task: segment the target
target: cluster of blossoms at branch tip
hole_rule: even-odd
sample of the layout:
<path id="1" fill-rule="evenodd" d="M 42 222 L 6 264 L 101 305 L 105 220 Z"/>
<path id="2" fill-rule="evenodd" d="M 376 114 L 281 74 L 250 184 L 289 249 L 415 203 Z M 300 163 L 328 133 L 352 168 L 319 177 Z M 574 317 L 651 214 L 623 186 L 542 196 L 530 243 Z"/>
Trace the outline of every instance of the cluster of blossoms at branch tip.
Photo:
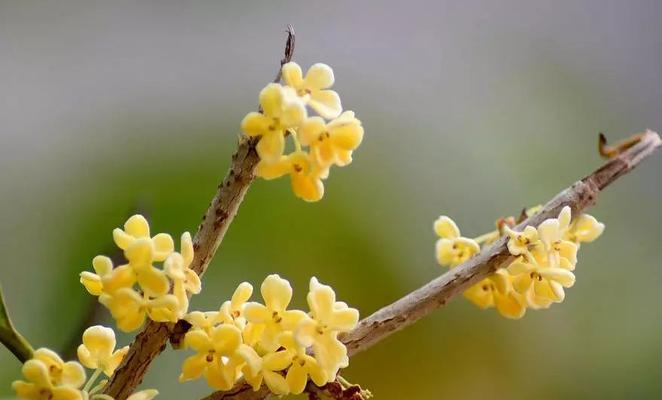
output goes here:
<path id="1" fill-rule="evenodd" d="M 349 361 L 346 348 L 338 338 L 338 334 L 353 329 L 358 322 L 359 312 L 345 303 L 337 301 L 334 290 L 329 286 L 319 283 L 315 277 L 311 278 L 307 299 L 309 312 L 288 309 L 292 296 L 292 289 L 288 281 L 276 275 L 270 275 L 261 284 L 261 294 L 265 304 L 249 301 L 254 288 L 247 282 L 240 284 L 230 299 L 222 304 L 218 312 L 190 312 L 185 318 L 192 326 L 185 336 L 184 345 L 194 350 L 195 354 L 187 358 L 183 363 L 180 381 L 187 381 L 204 377 L 210 386 L 219 390 L 228 390 L 242 377 L 257 391 L 263 383 L 275 394 L 280 395 L 302 393 L 309 379 L 319 386 L 335 380 L 338 370 L 347 366 Z"/>
<path id="2" fill-rule="evenodd" d="M 334 83 L 333 69 L 322 63 L 313 64 L 304 76 L 300 67 L 293 61 L 282 66 L 282 75 L 283 85 L 276 83 L 270 83 L 260 92 L 259 99 L 261 112 L 248 112 L 241 124 L 241 129 L 247 136 L 260 138 L 256 148 L 260 161 L 255 174 L 266 179 L 273 179 L 286 175 L 290 176 L 292 188 L 295 195 L 307 201 L 318 201 L 323 197 L 324 187 L 322 180 L 327 179 L 331 165 L 345 166 L 352 162 L 352 153 L 361 143 L 363 136 L 363 127 L 352 111 L 342 112 L 341 100 L 336 92 L 329 89 Z M 294 143 L 294 151 L 285 155 L 285 139 L 289 135 Z M 308 116 L 307 105 L 320 116 Z"/>
<path id="3" fill-rule="evenodd" d="M 537 227 L 527 226 L 521 231 L 516 231 L 511 227 L 515 225 L 513 217 L 497 221 L 497 230 L 473 239 L 462 237 L 457 225 L 448 217 L 442 216 L 435 221 L 434 226 L 435 231 L 440 238 L 436 245 L 436 255 L 438 264 L 452 268 L 468 260 L 481 250 L 481 244 L 487 247 L 504 234 L 508 239 L 507 245 L 509 253 L 517 258 L 505 267 L 497 269 L 493 274 L 466 290 L 463 295 L 482 309 L 494 307 L 505 317 L 515 319 L 521 318 L 525 313 L 527 308 L 536 309 L 546 309 L 554 303 L 562 302 L 565 297 L 564 289 L 573 286 L 575 279 L 574 271 L 577 261 L 577 252 L 582 242 L 591 242 L 599 237 L 604 229 L 604 225 L 588 214 L 581 214 L 572 221 L 570 208 L 566 206 L 561 211 L 558 217 L 545 220 Z M 537 212 L 537 208 L 527 210 L 527 215 Z"/>
<path id="4" fill-rule="evenodd" d="M 201 292 L 201 282 L 198 276 L 190 267 L 194 255 L 191 236 L 187 231 L 182 235 L 180 252 L 175 252 L 173 237 L 162 232 L 152 237 L 147 220 L 142 215 L 134 215 L 127 220 L 123 229 L 117 228 L 113 231 L 113 238 L 117 246 L 122 250 L 127 263 L 114 268 L 112 260 L 105 256 L 96 256 L 92 262 L 95 273 L 85 271 L 80 274 L 80 281 L 89 293 L 99 297 L 99 302 L 109 309 L 120 330 L 128 332 L 136 330 L 142 326 L 146 317 L 158 322 L 176 322 L 188 312 L 189 296 Z M 163 268 L 156 268 L 155 262 L 163 262 Z"/>
<path id="5" fill-rule="evenodd" d="M 83 342 L 78 349 L 78 358 L 81 363 L 73 361 L 64 362 L 58 354 L 46 348 L 41 348 L 35 351 L 32 358 L 24 363 L 22 369 L 24 380 L 18 380 L 13 382 L 12 386 L 18 398 L 22 400 L 114 400 L 110 396 L 98 393 L 107 383 L 106 378 L 96 382 L 101 375 L 111 376 L 128 351 L 128 346 L 115 351 L 116 343 L 115 334 L 112 329 L 100 326 L 92 326 L 83 333 Z M 132 394 L 127 400 L 152 400 L 159 392 L 155 390 L 149 389 Z M 83 366 L 95 370 L 88 381 L 86 378 L 86 373 Z"/>

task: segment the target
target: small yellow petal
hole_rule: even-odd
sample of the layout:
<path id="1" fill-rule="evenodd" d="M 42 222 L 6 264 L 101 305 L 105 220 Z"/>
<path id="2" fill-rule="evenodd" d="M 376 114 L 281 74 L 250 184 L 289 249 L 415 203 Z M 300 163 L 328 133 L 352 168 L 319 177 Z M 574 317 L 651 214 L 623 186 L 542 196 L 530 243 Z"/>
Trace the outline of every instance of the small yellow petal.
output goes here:
<path id="1" fill-rule="evenodd" d="M 446 216 L 440 216 L 434 223 L 434 229 L 436 233 L 439 237 L 448 239 L 452 239 L 460 237 L 460 231 L 455 222 L 450 218 Z"/>
<path id="2" fill-rule="evenodd" d="M 321 63 L 316 63 L 310 67 L 306 74 L 304 85 L 310 88 L 315 89 L 325 89 L 331 87 L 334 83 L 334 74 L 332 68 L 325 64 Z"/>
<path id="3" fill-rule="evenodd" d="M 258 136 L 266 134 L 270 131 L 269 126 L 273 123 L 271 118 L 267 117 L 261 113 L 255 112 L 249 112 L 244 118 L 241 123 L 241 129 L 246 135 L 251 136 Z"/>
<path id="4" fill-rule="evenodd" d="M 129 218 L 124 225 L 124 231 L 135 238 L 150 238 L 150 230 L 148 222 L 142 215 L 136 214 Z"/>
<path id="5" fill-rule="evenodd" d="M 338 117 L 342 111 L 342 104 L 339 96 L 334 90 L 321 90 L 312 93 L 307 104 L 321 116 L 327 119 L 332 119 Z"/>
<path id="6" fill-rule="evenodd" d="M 260 139 L 256 147 L 257 152 L 261 159 L 268 163 L 274 163 L 280 160 L 280 159 L 283 154 L 285 143 L 284 137 L 282 131 L 276 131 L 267 135 L 263 135 Z"/>
<path id="7" fill-rule="evenodd" d="M 282 68 L 282 77 L 284 82 L 289 86 L 296 88 L 300 87 L 303 83 L 303 74 L 301 69 L 299 65 L 295 62 L 289 62 L 284 64 Z"/>
<path id="8" fill-rule="evenodd" d="M 173 238 L 169 235 L 164 233 L 160 233 L 152 238 L 154 249 L 154 260 L 160 262 L 165 260 L 174 250 L 174 243 Z"/>

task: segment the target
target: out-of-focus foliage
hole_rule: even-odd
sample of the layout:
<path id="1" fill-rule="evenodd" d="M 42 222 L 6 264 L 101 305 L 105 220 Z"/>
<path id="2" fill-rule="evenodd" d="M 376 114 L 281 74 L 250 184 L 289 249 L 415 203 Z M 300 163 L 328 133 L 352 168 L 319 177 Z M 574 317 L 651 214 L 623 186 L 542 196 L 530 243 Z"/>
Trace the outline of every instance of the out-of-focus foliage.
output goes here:
<path id="1" fill-rule="evenodd" d="M 435 264 L 432 222 L 439 214 L 450 214 L 468 233 L 491 230 L 494 219 L 544 201 L 599 164 L 595 138 L 600 130 L 615 138 L 644 128 L 661 129 L 662 79 L 661 6 L 657 1 L 607 2 L 593 1 L 565 3 L 489 2 L 392 2 L 265 3 L 212 1 L 174 4 L 70 1 L 45 4 L 6 0 L 0 7 L 0 251 L 3 256 L 0 277 L 15 324 L 35 346 L 59 349 L 69 342 L 91 299 L 78 282 L 78 272 L 89 268 L 93 257 L 112 248 L 111 228 L 119 227 L 136 206 L 146 211 L 155 232 L 193 231 L 227 168 L 245 111 L 255 107 L 255 93 L 275 75 L 288 22 L 298 30 L 296 60 L 306 66 L 322 60 L 333 65 L 345 108 L 360 110 L 365 135 L 351 168 L 336 170 L 323 200 L 311 205 L 294 198 L 286 181 L 255 182 L 203 282 L 203 292 L 192 300 L 192 308 L 215 309 L 243 279 L 258 284 L 269 273 L 280 273 L 302 294 L 312 274 L 335 288 L 338 295 L 366 315 L 445 271 Z M 371 389 L 380 399 L 423 398 L 652 398 L 661 396 L 662 312 L 658 306 L 661 187 L 658 183 L 662 159 L 657 157 L 607 191 L 591 213 L 610 226 L 601 239 L 583 252 L 572 297 L 545 313 L 530 312 L 520 321 L 508 321 L 461 300 L 352 359 L 347 378 Z M 176 384 L 183 353 L 165 352 L 151 369 L 144 386 L 159 388 L 162 399 L 196 398 L 208 392 L 204 383 Z M 0 348 L 0 395 L 11 395 L 9 383 L 20 376 L 20 365 L 7 350 Z M 303 307 L 306 299 L 298 295 L 294 306 Z"/>

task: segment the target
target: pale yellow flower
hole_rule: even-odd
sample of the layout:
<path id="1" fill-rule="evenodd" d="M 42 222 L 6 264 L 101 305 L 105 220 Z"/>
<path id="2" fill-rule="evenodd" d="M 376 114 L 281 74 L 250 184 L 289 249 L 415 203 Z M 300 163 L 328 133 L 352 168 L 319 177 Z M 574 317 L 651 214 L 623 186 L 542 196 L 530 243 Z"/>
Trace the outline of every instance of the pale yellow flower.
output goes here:
<path id="1" fill-rule="evenodd" d="M 292 298 L 292 289 L 288 281 L 274 274 L 267 276 L 261 286 L 261 293 L 264 300 L 264 305 L 254 302 L 246 303 L 244 311 L 246 320 L 256 325 L 264 327 L 260 340 L 260 344 L 268 351 L 276 350 L 278 346 L 278 338 L 281 333 L 295 329 L 300 322 L 307 317 L 305 313 L 299 310 L 286 310 Z"/>
<path id="2" fill-rule="evenodd" d="M 153 298 L 142 296 L 131 289 L 123 288 L 111 295 L 103 295 L 99 297 L 99 301 L 109 309 L 120 330 L 127 332 L 133 331 L 142 326 L 146 317 L 158 322 L 176 322 L 178 319 L 180 306 L 178 300 L 175 296 L 170 294 L 160 296 Z"/>
<path id="3" fill-rule="evenodd" d="M 517 319 L 521 318 L 525 314 L 527 302 L 525 298 L 518 293 L 512 290 L 511 278 L 506 270 L 500 269 L 489 277 L 484 279 L 471 287 L 464 292 L 464 296 L 476 305 L 483 309 L 496 307 L 500 314 L 506 318 Z"/>
<path id="4" fill-rule="evenodd" d="M 568 288 L 574 285 L 575 280 L 575 276 L 569 269 L 557 267 L 546 267 L 545 263 L 535 264 L 527 262 L 520 258 L 509 265 L 508 270 L 511 275 L 513 275 L 512 282 L 514 290 L 525 296 L 528 305 L 535 309 L 546 308 L 550 306 L 552 302 L 562 302 L 565 297 L 564 288 Z"/>
<path id="5" fill-rule="evenodd" d="M 301 321 L 296 331 L 296 339 L 305 347 L 312 346 L 315 357 L 331 379 L 335 378 L 338 369 L 346 367 L 348 363 L 347 351 L 344 345 L 337 338 L 338 333 L 347 332 L 354 328 L 358 322 L 359 314 L 358 310 L 349 307 L 344 303 L 336 301 L 335 293 L 331 287 L 320 283 L 314 276 L 310 282 L 310 290 L 307 297 L 308 304 L 310 308 L 310 318 Z"/>
<path id="6" fill-rule="evenodd" d="M 150 239 L 135 239 L 125 250 L 125 256 L 129 262 L 129 265 L 135 274 L 136 279 L 141 289 L 149 296 L 159 296 L 168 293 L 170 289 L 170 282 L 167 277 L 166 273 L 162 270 L 154 267 L 153 262 L 155 261 L 154 254 L 154 248 Z"/>
<path id="7" fill-rule="evenodd" d="M 204 376 L 210 386 L 219 390 L 228 390 L 233 386 L 238 377 L 238 373 L 246 362 L 255 374 L 260 368 L 260 358 L 251 347 L 242 343 L 240 330 L 232 325 L 219 325 L 209 334 L 200 329 L 187 332 L 184 342 L 186 346 L 195 350 L 196 354 L 187 358 L 182 365 L 182 372 L 179 378 L 180 382 L 191 380 Z"/>
<path id="8" fill-rule="evenodd" d="M 125 250 L 138 239 L 148 239 L 153 249 L 153 256 L 155 261 L 163 262 L 174 249 L 174 243 L 171 236 L 164 233 L 160 233 L 151 238 L 150 233 L 150 228 L 148 222 L 142 215 L 136 214 L 129 218 L 124 225 L 124 230 L 117 228 L 113 230 L 113 237 L 116 244 L 119 248 Z"/>
<path id="9" fill-rule="evenodd" d="M 194 311 L 185 315 L 184 319 L 192 325 L 191 329 L 199 329 L 204 331 L 210 335 L 214 327 L 221 322 L 220 317 L 220 313 L 216 311 L 204 312 L 198 311 Z"/>
<path id="10" fill-rule="evenodd" d="M 106 376 L 110 377 L 121 362 L 128 351 L 128 345 L 115 351 L 116 341 L 115 334 L 112 329 L 98 325 L 85 329 L 82 339 L 83 343 L 77 349 L 78 360 L 86 367 L 92 369 L 101 369 Z"/>
<path id="11" fill-rule="evenodd" d="M 199 294 L 201 290 L 201 281 L 197 273 L 189 267 L 192 262 L 194 257 L 193 245 L 191 235 L 186 231 L 181 238 L 181 253 L 174 252 L 170 254 L 164 263 L 164 270 L 168 277 L 172 280 L 174 285 L 173 292 L 179 301 L 180 307 L 180 312 L 182 315 L 187 312 L 189 303 L 189 294 Z"/>
<path id="12" fill-rule="evenodd" d="M 318 63 L 311 66 L 304 77 L 300 66 L 294 62 L 290 62 L 282 66 L 282 76 L 285 83 L 289 86 L 295 89 L 297 94 L 306 100 L 309 106 L 315 110 L 319 115 L 327 119 L 335 118 L 341 113 L 342 109 L 340 98 L 336 92 L 332 90 L 328 90 L 334 83 L 334 77 L 333 70 L 326 64 Z"/>
<path id="13" fill-rule="evenodd" d="M 360 144 L 363 137 L 364 131 L 360 121 L 355 118 L 354 112 L 350 111 L 346 111 L 337 118 L 327 124 L 321 117 L 312 117 L 305 120 L 298 131 L 297 136 L 303 146 L 311 146 L 310 152 L 316 163 L 321 168 L 327 168 L 334 164 L 340 166 L 348 165 L 352 160 L 352 153 Z"/>
<path id="14" fill-rule="evenodd" d="M 249 112 L 242 121 L 241 128 L 244 133 L 249 136 L 261 136 L 256 148 L 261 160 L 269 163 L 277 161 L 283 153 L 285 144 L 284 135 L 290 129 L 297 128 L 307 116 L 306 110 L 304 105 L 291 88 L 284 87 L 278 84 L 271 83 L 260 92 L 259 99 L 262 112 Z"/>
<path id="15" fill-rule="evenodd" d="M 286 156 L 282 156 L 275 162 L 268 163 L 263 160 L 259 162 L 256 168 L 256 175 L 269 180 L 277 178 L 287 174 L 290 175 L 292 189 L 296 196 L 304 200 L 311 202 L 320 200 L 324 194 L 324 187 L 321 180 L 328 171 L 321 170 L 314 162 L 311 158 L 309 154 L 303 151 L 296 151 Z"/>
<path id="16" fill-rule="evenodd" d="M 441 216 L 434 222 L 434 229 L 436 233 L 440 238 L 436 243 L 436 257 L 439 264 L 444 266 L 454 267 L 466 261 L 480 251 L 480 247 L 476 241 L 468 238 L 462 237 L 459 229 L 453 220 L 446 216 Z"/>
<path id="17" fill-rule="evenodd" d="M 584 242 L 591 242 L 598 238 L 603 233 L 605 226 L 604 224 L 597 221 L 593 216 L 586 214 L 581 214 L 572 222 L 564 238 L 567 240 L 577 243 Z"/>
<path id="18" fill-rule="evenodd" d="M 243 330 L 246 325 L 246 321 L 244 311 L 246 303 L 252 295 L 253 289 L 252 285 L 247 282 L 242 282 L 234 292 L 230 300 L 226 301 L 220 306 L 219 317 L 222 322 L 233 324 Z"/>
<path id="19" fill-rule="evenodd" d="M 64 362 L 58 354 L 46 348 L 40 348 L 33 353 L 33 360 L 40 361 L 46 366 L 50 380 L 53 385 L 63 385 L 77 388 L 83 385 L 85 381 L 85 374 L 84 370 L 80 364 L 74 361 Z"/>
<path id="20" fill-rule="evenodd" d="M 63 363 L 56 354 L 56 361 L 50 353 L 45 357 L 46 361 L 34 358 L 25 362 L 22 368 L 22 374 L 26 381 L 18 380 L 13 382 L 12 387 L 19 399 L 24 400 L 84 400 L 84 394 L 78 389 L 85 382 L 85 373 L 82 367 L 76 363 Z M 62 370 L 56 370 L 62 366 Z"/>
<path id="21" fill-rule="evenodd" d="M 538 230 L 532 226 L 526 226 L 522 232 L 517 232 L 506 226 L 504 226 L 504 232 L 509 236 L 509 240 L 507 244 L 508 249 L 511 254 L 516 256 L 521 255 L 528 255 L 531 248 L 538 243 Z"/>
<path id="22" fill-rule="evenodd" d="M 112 259 L 104 256 L 96 256 L 92 262 L 93 268 L 97 274 L 86 271 L 81 272 L 80 277 L 80 281 L 89 293 L 95 296 L 99 296 L 103 291 L 103 286 L 102 279 L 112 273 L 113 269 Z"/>

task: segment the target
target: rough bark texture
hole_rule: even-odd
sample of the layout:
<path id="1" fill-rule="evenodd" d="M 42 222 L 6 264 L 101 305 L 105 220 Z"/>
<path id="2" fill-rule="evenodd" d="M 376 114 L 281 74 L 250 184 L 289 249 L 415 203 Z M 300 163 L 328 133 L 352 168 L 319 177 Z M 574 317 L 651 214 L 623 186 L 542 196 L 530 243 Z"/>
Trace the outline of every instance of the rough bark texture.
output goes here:
<path id="1" fill-rule="evenodd" d="M 491 245 L 469 260 L 403 297 L 390 305 L 386 306 L 359 322 L 357 328 L 339 337 L 346 345 L 350 356 L 367 349 L 392 334 L 409 326 L 444 305 L 455 296 L 492 273 L 500 266 L 513 259 L 507 250 L 505 237 Z M 603 166 L 558 194 L 544 206 L 542 210 L 519 224 L 518 229 L 529 225 L 536 226 L 548 218 L 556 218 L 564 206 L 571 206 L 573 215 L 577 215 L 596 202 L 598 194 L 605 188 L 621 176 L 629 172 L 662 145 L 659 134 L 648 130 L 638 143 L 618 156 L 607 161 Z M 231 399 L 252 400 L 265 399 L 269 392 L 262 389 L 257 392 L 246 390 L 239 392 L 215 392 L 205 400 Z M 232 390 L 247 386 L 243 384 Z"/>
<path id="2" fill-rule="evenodd" d="M 221 183 L 205 214 L 193 240 L 194 258 L 190 267 L 199 275 L 203 275 L 222 241 L 227 230 L 237 213 L 239 207 L 250 185 L 255 178 L 254 174 L 259 158 L 255 148 L 259 138 L 240 136 L 237 152 L 233 154 L 230 169 Z M 151 362 L 164 350 L 171 335 L 179 331 L 174 323 L 161 323 L 149 321 L 133 341 L 126 356 L 105 387 L 103 393 L 111 396 L 117 400 L 125 400 L 142 381 Z M 274 82 L 280 82 L 282 65 L 292 60 L 295 47 L 295 35 L 293 27 L 289 25 L 287 29 L 287 38 L 283 57 Z"/>
<path id="3" fill-rule="evenodd" d="M 242 200 L 250 184 L 254 179 L 254 168 L 260 160 L 255 150 L 256 140 L 241 137 L 237 151 L 232 157 L 232 162 L 230 168 L 205 214 L 194 238 L 194 244 L 195 256 L 190 268 L 200 275 L 204 273 L 215 253 L 235 215 Z M 118 400 L 125 400 L 142 381 L 152 360 L 163 351 L 174 328 L 174 324 L 149 321 L 142 331 L 137 335 L 121 365 L 117 368 L 103 392 Z"/>

